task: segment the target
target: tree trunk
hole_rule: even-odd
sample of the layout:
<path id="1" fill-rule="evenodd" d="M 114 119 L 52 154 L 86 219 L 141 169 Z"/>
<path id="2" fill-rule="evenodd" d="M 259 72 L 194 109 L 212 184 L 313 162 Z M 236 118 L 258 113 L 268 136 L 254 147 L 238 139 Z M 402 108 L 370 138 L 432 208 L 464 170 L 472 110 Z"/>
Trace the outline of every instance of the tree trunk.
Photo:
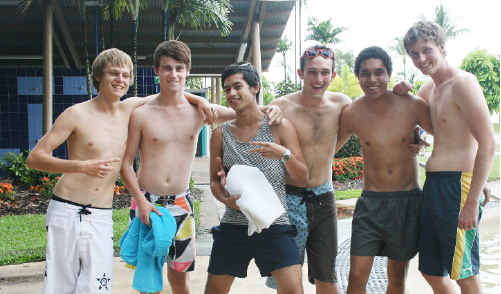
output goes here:
<path id="1" fill-rule="evenodd" d="M 164 8 L 162 12 L 162 39 L 163 41 L 167 40 L 169 31 L 169 29 L 168 22 L 169 24 L 168 17 L 168 9 L 166 8 Z"/>
<path id="2" fill-rule="evenodd" d="M 168 33 L 167 31 L 168 40 L 174 40 L 175 38 L 174 32 L 175 28 L 175 24 L 173 21 L 169 24 L 168 25 Z"/>
<path id="3" fill-rule="evenodd" d="M 133 96 L 137 98 L 137 91 L 138 87 L 137 82 L 137 47 L 138 27 L 138 21 L 139 17 L 137 17 L 132 19 L 133 30 L 132 47 L 133 66 L 134 70 L 133 75 L 134 75 Z"/>
<path id="4" fill-rule="evenodd" d="M 103 0 L 100 0 L 99 3 L 98 10 L 99 8 L 99 28 L 100 48 L 100 52 L 101 52 L 106 48 L 105 44 L 104 27 L 104 5 Z"/>
<path id="5" fill-rule="evenodd" d="M 92 97 L 92 88 L 91 81 L 92 79 L 90 69 L 90 65 L 88 52 L 87 43 L 88 43 L 87 36 L 87 11 L 85 10 L 83 15 L 81 16 L 82 18 L 81 22 L 82 28 L 83 40 L 84 54 L 85 60 L 86 78 L 87 86 L 88 98 L 91 99 Z"/>

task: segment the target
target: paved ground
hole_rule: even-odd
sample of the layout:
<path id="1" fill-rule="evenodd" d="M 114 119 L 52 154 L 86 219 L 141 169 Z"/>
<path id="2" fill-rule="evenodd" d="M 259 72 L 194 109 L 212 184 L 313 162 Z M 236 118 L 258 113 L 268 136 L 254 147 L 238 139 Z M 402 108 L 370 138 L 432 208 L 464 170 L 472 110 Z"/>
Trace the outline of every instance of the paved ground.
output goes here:
<path id="1" fill-rule="evenodd" d="M 206 271 L 208 264 L 212 239 L 208 232 L 211 227 L 219 223 L 224 207 L 212 197 L 209 190 L 208 165 L 208 159 L 196 159 L 193 168 L 193 176 L 196 183 L 196 187 L 204 191 L 201 203 L 201 224 L 200 233 L 197 243 L 198 247 L 196 269 L 190 276 L 190 286 L 193 293 L 203 293 L 205 283 L 207 275 Z M 40 293 L 43 285 L 42 280 L 42 275 L 44 267 L 44 262 L 37 262 L 11 266 L 0 266 L 0 294 L 13 294 Z M 255 265 L 250 265 L 247 279 L 236 279 L 231 293 L 243 294 L 248 293 L 271 293 L 277 293 L 264 286 L 264 279 L 260 277 Z M 131 288 L 133 272 L 125 267 L 123 263 L 119 258 L 115 258 L 113 285 L 114 293 L 138 293 Z M 411 261 L 408 279 L 407 294 L 432 294 L 431 290 L 417 270 L 417 257 Z M 483 217 L 481 234 L 496 232 L 499 237 L 499 201 L 498 204 L 489 207 Z M 339 231 L 339 242 L 341 243 L 350 237 L 351 223 L 349 219 L 338 221 Z M 306 268 L 303 272 L 303 282 L 306 294 L 314 293 L 314 287 L 306 281 Z M 499 183 L 490 183 L 494 195 L 501 196 Z M 338 201 L 338 206 L 351 206 L 355 205 L 355 200 Z M 165 290 L 161 293 L 171 293 L 169 287 L 164 284 Z M 345 253 L 343 256 L 338 256 L 338 260 L 349 258 Z M 487 294 L 495 294 L 488 291 L 483 291 Z M 343 267 L 344 271 L 348 271 L 348 267 Z M 369 293 L 381 293 L 377 290 Z"/>

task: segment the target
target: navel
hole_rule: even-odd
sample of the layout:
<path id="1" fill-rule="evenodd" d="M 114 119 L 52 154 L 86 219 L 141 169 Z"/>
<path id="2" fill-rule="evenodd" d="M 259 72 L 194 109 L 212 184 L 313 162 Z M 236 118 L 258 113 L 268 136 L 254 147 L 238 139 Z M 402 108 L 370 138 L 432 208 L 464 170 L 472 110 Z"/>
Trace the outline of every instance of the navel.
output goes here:
<path id="1" fill-rule="evenodd" d="M 154 143 L 158 142 L 158 138 L 154 137 L 153 140 Z"/>
<path id="2" fill-rule="evenodd" d="M 388 174 L 392 175 L 391 174 L 393 173 L 392 169 L 388 169 Z"/>
<path id="3" fill-rule="evenodd" d="M 371 145 L 369 141 L 367 141 L 364 143 L 368 146 L 370 146 Z"/>
<path id="4" fill-rule="evenodd" d="M 406 139 L 404 138 L 401 139 L 402 142 L 406 142 Z"/>

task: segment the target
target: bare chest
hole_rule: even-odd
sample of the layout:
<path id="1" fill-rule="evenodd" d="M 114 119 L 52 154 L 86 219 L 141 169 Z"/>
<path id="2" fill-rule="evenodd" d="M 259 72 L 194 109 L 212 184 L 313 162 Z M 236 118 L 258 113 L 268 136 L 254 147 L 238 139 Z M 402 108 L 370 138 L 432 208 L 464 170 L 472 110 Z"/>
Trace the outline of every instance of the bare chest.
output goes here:
<path id="1" fill-rule="evenodd" d="M 83 155 L 89 158 L 102 158 L 108 156 L 116 156 L 121 157 L 125 149 L 128 131 L 128 118 L 122 118 L 102 120 L 97 118 L 93 119 L 89 119 L 88 123 L 80 127 L 70 136 L 69 141 L 70 153 Z"/>
<path id="2" fill-rule="evenodd" d="M 413 116 L 412 112 L 404 107 L 391 107 L 379 111 L 376 109 L 362 109 L 356 112 L 355 118 L 353 119 L 354 125 L 353 131 L 360 139 L 362 144 L 365 148 L 376 147 L 383 147 L 398 146 L 402 144 L 409 144 L 412 138 L 411 135 L 416 125 L 416 120 Z"/>
<path id="3" fill-rule="evenodd" d="M 302 145 L 312 143 L 316 144 L 324 142 L 327 142 L 331 143 L 337 137 L 340 109 L 329 108 L 317 110 L 314 110 L 302 108 L 293 108 L 287 111 L 286 116 L 293 124 L 295 127 L 300 141 Z"/>
<path id="4" fill-rule="evenodd" d="M 184 144 L 193 144 L 196 140 L 203 123 L 198 113 L 191 111 L 180 112 L 168 111 L 161 113 L 152 113 L 146 122 L 142 130 L 142 140 L 154 146 L 164 146 L 169 143 Z"/>
<path id="5" fill-rule="evenodd" d="M 463 123 L 460 116 L 460 112 L 458 107 L 454 101 L 454 98 L 446 88 L 441 90 L 434 90 L 431 95 L 429 100 L 430 106 L 430 113 L 433 126 L 435 131 L 441 132 L 455 129 Z"/>

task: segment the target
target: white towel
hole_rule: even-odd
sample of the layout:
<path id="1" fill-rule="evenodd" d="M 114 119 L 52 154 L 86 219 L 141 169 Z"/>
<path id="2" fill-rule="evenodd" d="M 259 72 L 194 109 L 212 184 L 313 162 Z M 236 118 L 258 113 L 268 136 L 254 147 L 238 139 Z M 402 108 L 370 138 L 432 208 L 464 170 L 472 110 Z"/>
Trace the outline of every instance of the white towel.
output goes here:
<path id="1" fill-rule="evenodd" d="M 230 195 L 242 195 L 236 202 L 242 213 L 248 218 L 248 235 L 250 236 L 255 232 L 259 233 L 264 229 L 269 228 L 272 223 L 280 216 L 286 212 L 273 188 L 264 175 L 258 168 L 244 165 L 233 165 L 226 176 L 226 183 L 225 187 Z"/>

